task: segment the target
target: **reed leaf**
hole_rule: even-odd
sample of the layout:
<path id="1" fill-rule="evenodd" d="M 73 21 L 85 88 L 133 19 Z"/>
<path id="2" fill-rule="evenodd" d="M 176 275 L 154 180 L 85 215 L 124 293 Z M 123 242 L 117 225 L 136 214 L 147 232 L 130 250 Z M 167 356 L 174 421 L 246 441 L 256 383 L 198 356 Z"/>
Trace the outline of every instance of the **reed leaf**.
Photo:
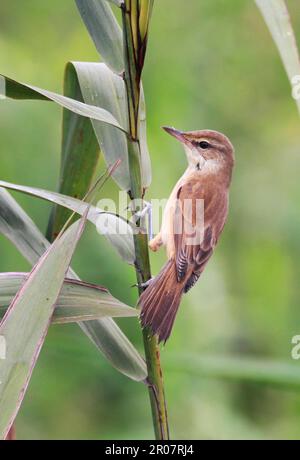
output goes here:
<path id="1" fill-rule="evenodd" d="M 295 363 L 282 362 L 268 359 L 257 359 L 257 357 L 245 356 L 201 356 L 190 354 L 177 353 L 176 355 L 170 355 L 167 364 L 168 370 L 192 375 L 193 377 L 218 379 L 223 380 L 252 382 L 252 383 L 271 386 L 276 386 L 284 388 L 300 388 L 300 373 L 299 364 Z"/>
<path id="2" fill-rule="evenodd" d="M 122 126 L 128 126 L 126 91 L 123 79 L 115 74 L 103 63 L 94 63 L 72 62 L 73 67 L 76 73 L 84 100 L 88 104 L 95 104 L 104 108 L 111 113 Z M 121 163 L 112 176 L 121 189 L 128 191 L 130 188 L 130 176 L 128 162 L 128 149 L 126 136 L 119 130 L 98 121 L 92 120 L 96 135 L 102 152 L 108 165 L 113 163 L 120 158 Z M 152 176 L 150 156 L 147 143 L 146 122 L 146 114 L 144 93 L 141 90 L 141 96 L 138 128 L 140 135 L 140 145 L 142 184 L 143 188 L 148 188 L 151 183 Z"/>
<path id="3" fill-rule="evenodd" d="M 142 84 L 141 86 L 140 102 L 139 111 L 139 118 L 138 133 L 140 149 L 141 161 L 141 176 L 142 186 L 145 190 L 151 185 L 152 177 L 152 171 L 151 160 L 147 140 L 147 134 L 146 111 L 146 106 L 144 92 Z"/>
<path id="4" fill-rule="evenodd" d="M 71 98 L 34 86 L 19 82 L 3 75 L 0 75 L 5 82 L 4 87 L 5 93 L 2 95 L 13 99 L 33 99 L 48 100 L 56 103 L 62 107 L 82 116 L 97 120 L 115 127 L 126 133 L 126 129 L 120 125 L 111 113 L 104 109 L 93 105 L 89 105 Z"/>
<path id="5" fill-rule="evenodd" d="M 0 188 L 0 234 L 2 234 L 12 242 L 12 243 L 27 260 L 28 260 L 33 266 L 49 246 L 49 243 L 31 219 L 22 208 L 14 199 L 7 190 Z"/>
<path id="6" fill-rule="evenodd" d="M 120 125 L 127 127 L 128 123 L 127 118 L 127 105 L 123 79 L 114 73 L 103 63 L 93 63 L 73 62 L 71 64 L 78 79 L 83 97 L 86 103 L 103 107 L 113 115 Z M 127 141 L 124 133 L 113 127 L 97 121 L 92 120 L 94 130 L 107 165 L 114 164 L 117 160 L 121 160 L 119 167 L 113 172 L 112 176 L 121 189 L 128 191 L 130 188 L 130 177 L 128 163 Z"/>
<path id="7" fill-rule="evenodd" d="M 90 119 L 79 115 L 64 108 L 63 111 L 62 132 L 60 176 L 58 189 L 60 193 L 76 198 L 82 199 L 91 187 L 93 179 L 99 158 L 100 148 Z M 48 239 L 52 241 L 70 216 L 70 212 L 64 207 L 58 206 L 54 206 L 50 217 L 47 234 Z M 72 65 L 67 65 L 65 70 L 64 83 L 64 96 L 84 102 L 77 77 Z"/>
<path id="8" fill-rule="evenodd" d="M 106 212 L 83 201 L 54 192 L 36 188 L 9 183 L 4 181 L 0 181 L 0 187 L 2 187 L 17 191 L 46 200 L 66 208 L 82 216 L 88 208 L 89 210 L 86 218 L 97 227 L 98 231 L 102 233 L 111 244 L 115 248 L 122 259 L 129 264 L 134 264 L 135 258 L 133 236 L 134 226 L 130 224 L 124 219 L 114 214 Z"/>
<path id="9" fill-rule="evenodd" d="M 120 73 L 124 70 L 122 32 L 120 27 L 109 5 L 106 0 L 76 0 L 77 7 L 83 20 L 94 43 L 104 62 L 112 68 L 115 72 Z M 121 2 L 115 1 L 116 5 L 121 6 Z"/>
<path id="10" fill-rule="evenodd" d="M 293 91 L 296 84 L 300 85 L 300 59 L 295 36 L 287 6 L 285 0 L 255 0 L 257 5 L 261 12 L 280 54 L 284 66 L 293 89 Z M 295 98 L 299 112 L 300 112 L 300 96 Z"/>
<path id="11" fill-rule="evenodd" d="M 60 293 L 56 303 L 53 315 L 51 319 L 52 324 L 62 324 L 93 320 L 105 317 L 135 317 L 139 315 L 137 309 L 128 306 L 112 296 L 108 290 L 104 287 L 70 279 L 65 279 Z M 8 307 L 15 296 L 28 277 L 28 273 L 0 273 L 0 319 L 4 316 Z"/>
<path id="12" fill-rule="evenodd" d="M 145 362 L 138 352 L 114 321 L 110 318 L 104 318 L 96 321 L 80 322 L 78 324 L 83 331 L 91 340 L 97 348 L 112 366 L 120 372 L 135 381 L 142 381 L 146 380 L 147 374 L 147 370 Z M 17 203 L 6 190 L 0 188 L 0 233 L 4 234 L 18 249 L 23 256 L 33 265 L 49 246 L 48 242 L 33 222 L 21 207 Z M 80 280 L 75 272 L 70 269 L 68 273 L 68 277 L 73 279 Z"/>
<path id="13" fill-rule="evenodd" d="M 0 324 L 0 336 L 4 337 L 6 344 L 6 358 L 0 361 L 0 378 L 1 382 L 0 389 L 0 439 L 5 439 L 18 412 L 46 335 L 54 308 L 73 254 L 83 229 L 85 217 L 72 225 L 63 235 L 59 236 L 39 260 L 28 277 L 15 296 Z"/>

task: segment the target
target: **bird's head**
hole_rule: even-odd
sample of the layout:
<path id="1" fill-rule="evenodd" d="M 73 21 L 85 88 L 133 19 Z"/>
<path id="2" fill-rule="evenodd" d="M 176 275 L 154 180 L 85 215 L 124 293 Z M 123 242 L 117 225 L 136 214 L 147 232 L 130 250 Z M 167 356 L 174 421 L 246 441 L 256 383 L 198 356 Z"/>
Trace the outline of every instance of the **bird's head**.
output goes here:
<path id="1" fill-rule="evenodd" d="M 231 177 L 231 173 L 234 163 L 234 149 L 229 139 L 224 135 L 219 132 L 211 130 L 204 130 L 183 132 L 171 127 L 163 127 L 163 129 L 182 143 L 186 153 L 189 165 L 200 171 L 207 172 L 213 172 L 217 173 L 220 171 L 227 172 Z"/>

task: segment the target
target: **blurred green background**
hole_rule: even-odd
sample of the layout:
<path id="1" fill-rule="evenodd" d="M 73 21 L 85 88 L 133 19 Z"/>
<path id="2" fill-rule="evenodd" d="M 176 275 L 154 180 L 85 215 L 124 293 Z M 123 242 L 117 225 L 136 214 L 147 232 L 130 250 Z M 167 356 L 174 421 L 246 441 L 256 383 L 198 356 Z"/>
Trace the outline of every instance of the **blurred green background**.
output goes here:
<path id="1" fill-rule="evenodd" d="M 200 282 L 184 300 L 172 336 L 162 352 L 172 437 L 186 439 L 285 439 L 300 438 L 300 391 L 276 388 L 236 381 L 202 378 L 195 361 L 202 356 L 240 356 L 284 361 L 291 364 L 291 338 L 300 332 L 300 308 L 299 261 L 300 257 L 299 118 L 286 76 L 274 45 L 253 0 L 162 0 L 155 4 L 144 78 L 148 115 L 148 135 L 153 164 L 153 182 L 148 197 L 165 198 L 185 167 L 185 159 L 180 146 L 159 128 L 166 123 L 182 129 L 210 128 L 226 132 L 236 147 L 236 166 L 232 189 L 229 219 L 218 248 Z M 130 381 L 112 369 L 75 325 L 52 327 L 46 340 L 17 421 L 18 438 L 25 439 L 124 439 L 151 438 L 152 431 L 148 397 L 144 386 Z M 98 56 L 72 0 L 2 0 L 0 10 L 0 72 L 26 82 L 61 92 L 64 67 L 67 60 L 98 61 Z M 40 102 L 18 102 L 1 100 L 0 121 L 0 179 L 55 190 L 57 185 L 59 169 L 61 110 L 53 104 Z M 115 296 L 133 305 L 137 294 L 130 287 L 134 282 L 134 272 L 123 263 L 93 228 L 89 225 L 72 264 L 82 279 L 107 286 Z M 7 240 L 0 236 L 0 271 L 27 271 L 30 267 Z M 50 205 L 36 199 L 13 194 L 42 230 L 46 229 Z M 137 321 L 129 319 L 119 322 L 137 347 L 142 350 L 142 339 Z M 289 0 L 295 33 L 300 31 L 300 12 L 296 0 Z M 153 272 L 157 273 L 164 260 L 164 253 L 152 256 Z M 102 191 L 101 197 L 116 195 L 116 187 L 110 182 Z"/>

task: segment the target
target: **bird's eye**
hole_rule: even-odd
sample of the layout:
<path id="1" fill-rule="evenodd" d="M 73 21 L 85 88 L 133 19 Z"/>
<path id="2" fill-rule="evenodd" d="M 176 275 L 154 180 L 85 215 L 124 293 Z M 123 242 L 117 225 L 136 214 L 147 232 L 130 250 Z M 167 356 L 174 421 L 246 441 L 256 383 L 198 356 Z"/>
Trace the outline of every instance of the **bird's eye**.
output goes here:
<path id="1" fill-rule="evenodd" d="M 210 147 L 210 144 L 206 141 L 200 141 L 198 144 L 198 146 L 202 149 L 206 149 Z"/>

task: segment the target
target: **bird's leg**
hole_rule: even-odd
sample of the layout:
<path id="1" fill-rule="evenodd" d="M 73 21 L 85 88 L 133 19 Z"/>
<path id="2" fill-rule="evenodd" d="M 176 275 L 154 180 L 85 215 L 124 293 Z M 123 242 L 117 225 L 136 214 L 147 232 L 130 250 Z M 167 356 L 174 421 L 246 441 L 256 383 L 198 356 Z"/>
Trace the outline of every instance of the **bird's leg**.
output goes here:
<path id="1" fill-rule="evenodd" d="M 139 287 L 146 288 L 150 285 L 154 278 L 155 277 L 151 277 L 150 279 L 143 283 L 139 284 Z"/>
<path id="2" fill-rule="evenodd" d="M 135 212 L 134 216 L 137 222 L 138 220 L 142 222 L 146 215 L 148 215 L 148 232 L 149 240 L 152 240 L 153 236 L 153 229 L 152 210 L 152 204 L 143 200 L 143 202 L 144 208 L 139 211 Z"/>
<path id="3" fill-rule="evenodd" d="M 151 277 L 150 279 L 145 282 L 141 283 L 136 283 L 130 287 L 136 287 L 145 289 L 146 288 L 150 285 L 154 278 L 155 277 Z"/>
<path id="4" fill-rule="evenodd" d="M 140 219 L 141 221 L 148 213 L 148 227 L 149 247 L 153 252 L 157 252 L 159 249 L 163 244 L 162 237 L 160 231 L 153 239 L 153 225 L 152 210 L 152 206 L 150 202 L 148 202 L 144 201 L 145 205 L 143 209 L 142 210 L 135 213 L 136 218 Z"/>

